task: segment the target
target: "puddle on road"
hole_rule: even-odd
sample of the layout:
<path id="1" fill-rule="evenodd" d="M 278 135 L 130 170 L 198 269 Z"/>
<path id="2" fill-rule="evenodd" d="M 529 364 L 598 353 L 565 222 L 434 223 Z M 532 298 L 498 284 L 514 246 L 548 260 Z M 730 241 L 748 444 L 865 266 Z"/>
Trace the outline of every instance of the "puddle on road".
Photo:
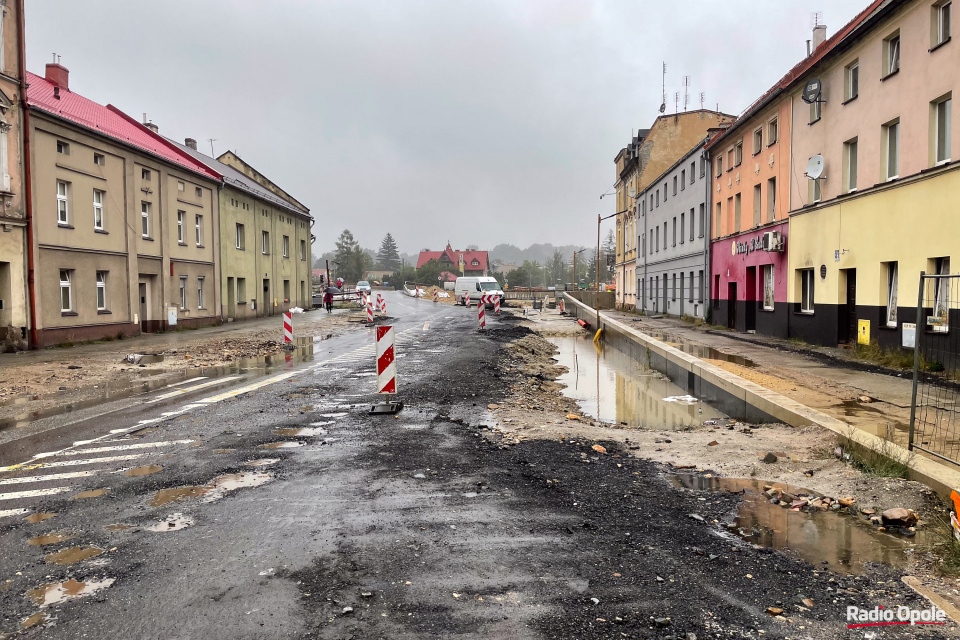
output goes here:
<path id="1" fill-rule="evenodd" d="M 754 362 L 742 356 L 726 353 L 715 348 L 696 344 L 684 343 L 682 339 L 663 331 L 653 331 L 645 330 L 641 327 L 642 332 L 686 353 L 705 360 L 718 360 L 749 368 L 757 367 Z"/>
<path id="2" fill-rule="evenodd" d="M 154 532 L 165 532 L 178 531 L 186 528 L 194 524 L 194 519 L 181 513 L 177 512 L 171 514 L 165 519 L 151 526 L 146 527 L 146 530 Z"/>
<path id="3" fill-rule="evenodd" d="M 227 493 L 241 488 L 256 487 L 271 481 L 273 476 L 263 473 L 249 472 L 223 475 L 216 478 L 206 485 L 202 486 L 193 486 L 177 487 L 158 491 L 149 502 L 150 507 L 157 507 L 189 499 L 203 497 L 205 502 L 212 502 L 221 498 Z"/>
<path id="4" fill-rule="evenodd" d="M 24 518 L 26 522 L 33 524 L 39 523 L 52 518 L 56 517 L 57 514 L 48 512 L 44 513 L 40 513 L 32 514 Z"/>
<path id="5" fill-rule="evenodd" d="M 116 523 L 118 524 L 107 525 L 105 528 L 110 531 L 117 532 L 122 531 L 126 531 L 134 528 L 133 525 L 130 525 L 122 523 Z"/>
<path id="6" fill-rule="evenodd" d="M 205 493 L 206 489 L 200 486 L 186 486 L 160 490 L 156 493 L 149 503 L 151 507 L 157 507 L 191 498 L 199 497 Z"/>
<path id="7" fill-rule="evenodd" d="M 28 540 L 28 544 L 32 546 L 44 546 L 74 539 L 78 535 L 74 532 L 68 531 L 57 532 L 34 537 Z"/>
<path id="8" fill-rule="evenodd" d="M 791 551 L 814 566 L 827 561 L 826 567 L 838 573 L 853 574 L 862 572 L 866 563 L 881 563 L 897 567 L 907 566 L 912 550 L 923 545 L 929 532 L 921 529 L 915 538 L 903 538 L 882 532 L 855 516 L 843 512 L 823 511 L 808 512 L 796 511 L 771 503 L 763 492 L 763 485 L 768 484 L 794 495 L 808 495 L 814 492 L 780 483 L 772 483 L 750 479 L 708 477 L 691 474 L 670 475 L 670 480 L 676 487 L 702 491 L 731 492 L 744 492 L 734 522 L 737 528 L 732 531 L 745 540 L 757 545 Z"/>
<path id="9" fill-rule="evenodd" d="M 328 432 L 322 428 L 284 428 L 273 430 L 274 435 L 280 436 L 297 437 L 312 437 L 325 435 Z"/>
<path id="10" fill-rule="evenodd" d="M 21 621 L 20 628 L 22 630 L 26 630 L 38 626 L 44 625 L 48 621 L 47 615 L 43 612 L 38 612 Z"/>
<path id="11" fill-rule="evenodd" d="M 48 554 L 45 557 L 45 562 L 62 565 L 68 565 L 99 556 L 105 552 L 105 550 L 97 547 L 89 546 L 91 547 L 72 547 L 61 551 Z"/>
<path id="12" fill-rule="evenodd" d="M 133 477 L 151 475 L 163 471 L 163 467 L 159 465 L 147 465 L 127 470 L 125 473 L 126 476 Z"/>
<path id="13" fill-rule="evenodd" d="M 105 487 L 104 489 L 92 490 L 82 492 L 77 494 L 70 499 L 72 500 L 90 499 L 93 498 L 100 497 L 109 493 L 110 489 Z"/>
<path id="14" fill-rule="evenodd" d="M 74 579 L 61 583 L 53 583 L 40 586 L 27 592 L 26 596 L 39 606 L 47 606 L 71 599 L 83 597 L 97 592 L 110 586 L 115 582 L 115 578 L 107 578 L 100 581 L 78 581 Z"/>
<path id="15" fill-rule="evenodd" d="M 675 429 L 699 425 L 705 420 L 727 417 L 711 406 L 698 400 L 681 402 L 666 400 L 687 397 L 687 390 L 679 387 L 657 373 L 621 352 L 609 347 L 602 347 L 600 354 L 589 336 L 575 338 L 548 338 L 560 351 L 554 358 L 560 365 L 567 367 L 568 372 L 560 376 L 556 382 L 566 385 L 561 394 L 576 401 L 584 413 L 603 422 L 637 428 Z"/>
<path id="16" fill-rule="evenodd" d="M 246 466 L 256 467 L 260 467 L 269 466 L 275 464 L 281 460 L 278 458 L 266 458 L 264 459 L 259 459 L 250 461 L 246 463 L 245 462 Z"/>
<path id="17" fill-rule="evenodd" d="M 271 449 L 294 448 L 300 447 L 305 445 L 306 443 L 302 442 L 292 441 L 284 441 L 280 442 L 276 442 L 259 445 L 259 448 L 266 449 Z"/>

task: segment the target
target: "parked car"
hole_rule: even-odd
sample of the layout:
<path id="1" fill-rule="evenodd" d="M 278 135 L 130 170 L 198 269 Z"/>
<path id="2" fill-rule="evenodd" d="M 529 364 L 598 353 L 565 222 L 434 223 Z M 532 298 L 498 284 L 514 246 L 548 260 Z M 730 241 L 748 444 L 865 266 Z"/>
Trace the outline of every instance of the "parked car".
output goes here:
<path id="1" fill-rule="evenodd" d="M 457 277 L 454 290 L 455 301 L 459 304 L 469 306 L 473 303 L 478 303 L 481 296 L 486 295 L 494 295 L 499 296 L 502 304 L 504 295 L 499 283 L 493 277 L 485 276 L 478 276 L 476 277 Z M 487 307 L 492 307 L 492 304 L 488 304 Z"/>
<path id="2" fill-rule="evenodd" d="M 369 282 L 364 280 L 365 281 L 359 281 L 356 286 L 356 291 L 360 292 L 361 291 L 371 292 L 371 286 Z"/>

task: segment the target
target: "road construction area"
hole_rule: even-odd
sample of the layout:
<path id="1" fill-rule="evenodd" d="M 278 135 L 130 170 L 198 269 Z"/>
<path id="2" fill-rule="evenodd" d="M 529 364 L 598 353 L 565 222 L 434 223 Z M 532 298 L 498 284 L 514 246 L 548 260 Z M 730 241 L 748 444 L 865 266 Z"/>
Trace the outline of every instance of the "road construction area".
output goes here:
<path id="1" fill-rule="evenodd" d="M 849 608 L 927 610 L 933 605 L 922 593 L 932 589 L 943 607 L 956 583 L 938 573 L 928 523 L 940 503 L 920 485 L 867 476 L 836 458 L 824 437 L 779 426 L 742 425 L 672 396 L 663 378 L 583 342 L 572 319 L 513 310 L 486 314 L 486 331 L 477 329 L 477 310 L 387 294 L 389 316 L 376 322 L 394 327 L 398 398 L 406 405 L 397 415 L 370 415 L 376 397 L 376 331 L 344 317 L 344 329 L 269 365 L 172 383 L 105 405 L 42 418 L 0 432 L 0 638 L 286 639 L 291 638 L 883 638 L 950 637 L 958 623 L 847 628 Z M 869 519 L 894 507 L 912 510 L 880 531 Z M 664 450 L 687 439 L 686 452 L 668 460 Z M 698 454 L 722 446 L 729 456 L 698 459 Z M 797 442 L 824 455 L 803 460 Z M 775 464 L 756 458 L 763 449 L 779 454 Z M 637 398 L 657 399 L 648 409 Z"/>

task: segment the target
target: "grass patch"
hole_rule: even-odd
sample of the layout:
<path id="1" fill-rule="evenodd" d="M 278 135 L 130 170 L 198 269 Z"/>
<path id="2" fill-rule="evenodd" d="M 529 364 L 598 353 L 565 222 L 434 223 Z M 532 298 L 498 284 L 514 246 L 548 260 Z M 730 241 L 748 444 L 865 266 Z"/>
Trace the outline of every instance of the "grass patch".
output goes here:
<path id="1" fill-rule="evenodd" d="M 67 340 L 65 340 L 60 342 L 59 347 L 63 349 L 71 348 L 76 345 L 73 341 Z"/>
<path id="2" fill-rule="evenodd" d="M 948 515 L 934 514 L 927 528 L 932 528 L 936 534 L 936 538 L 932 545 L 932 551 L 940 558 L 939 571 L 945 575 L 952 576 L 960 575 L 960 543 L 955 536 Z"/>
<path id="3" fill-rule="evenodd" d="M 849 462 L 852 466 L 868 476 L 907 479 L 910 471 L 909 464 L 916 454 L 912 452 L 908 452 L 894 444 L 892 440 L 896 432 L 892 425 L 888 425 L 886 437 L 882 439 L 879 451 L 867 448 L 854 441 L 852 437 L 855 427 L 849 427 L 849 436 L 841 439 L 840 444 L 843 459 Z"/>
<path id="4" fill-rule="evenodd" d="M 358 309 L 363 307 L 358 307 L 355 303 L 347 302 L 340 302 L 332 304 L 332 309 Z"/>
<path id="5" fill-rule="evenodd" d="M 886 350 L 880 347 L 877 341 L 875 340 L 866 345 L 858 343 L 854 345 L 852 352 L 857 359 L 871 362 L 886 367 L 900 369 L 912 369 L 914 364 L 914 356 L 913 352 L 898 348 Z M 925 363 L 921 360 L 922 368 Z"/>

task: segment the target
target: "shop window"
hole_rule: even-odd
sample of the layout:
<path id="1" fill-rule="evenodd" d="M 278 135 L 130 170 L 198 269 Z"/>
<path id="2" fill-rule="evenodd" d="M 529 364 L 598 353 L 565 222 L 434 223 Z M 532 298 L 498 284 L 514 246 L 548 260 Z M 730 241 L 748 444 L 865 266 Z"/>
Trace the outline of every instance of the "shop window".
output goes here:
<path id="1" fill-rule="evenodd" d="M 775 289 L 775 269 L 774 265 L 762 265 L 763 295 L 763 310 L 773 311 L 775 307 L 774 291 Z"/>
<path id="2" fill-rule="evenodd" d="M 813 269 L 799 269 L 801 295 L 800 306 L 801 313 L 814 313 L 814 296 L 815 274 Z"/>

